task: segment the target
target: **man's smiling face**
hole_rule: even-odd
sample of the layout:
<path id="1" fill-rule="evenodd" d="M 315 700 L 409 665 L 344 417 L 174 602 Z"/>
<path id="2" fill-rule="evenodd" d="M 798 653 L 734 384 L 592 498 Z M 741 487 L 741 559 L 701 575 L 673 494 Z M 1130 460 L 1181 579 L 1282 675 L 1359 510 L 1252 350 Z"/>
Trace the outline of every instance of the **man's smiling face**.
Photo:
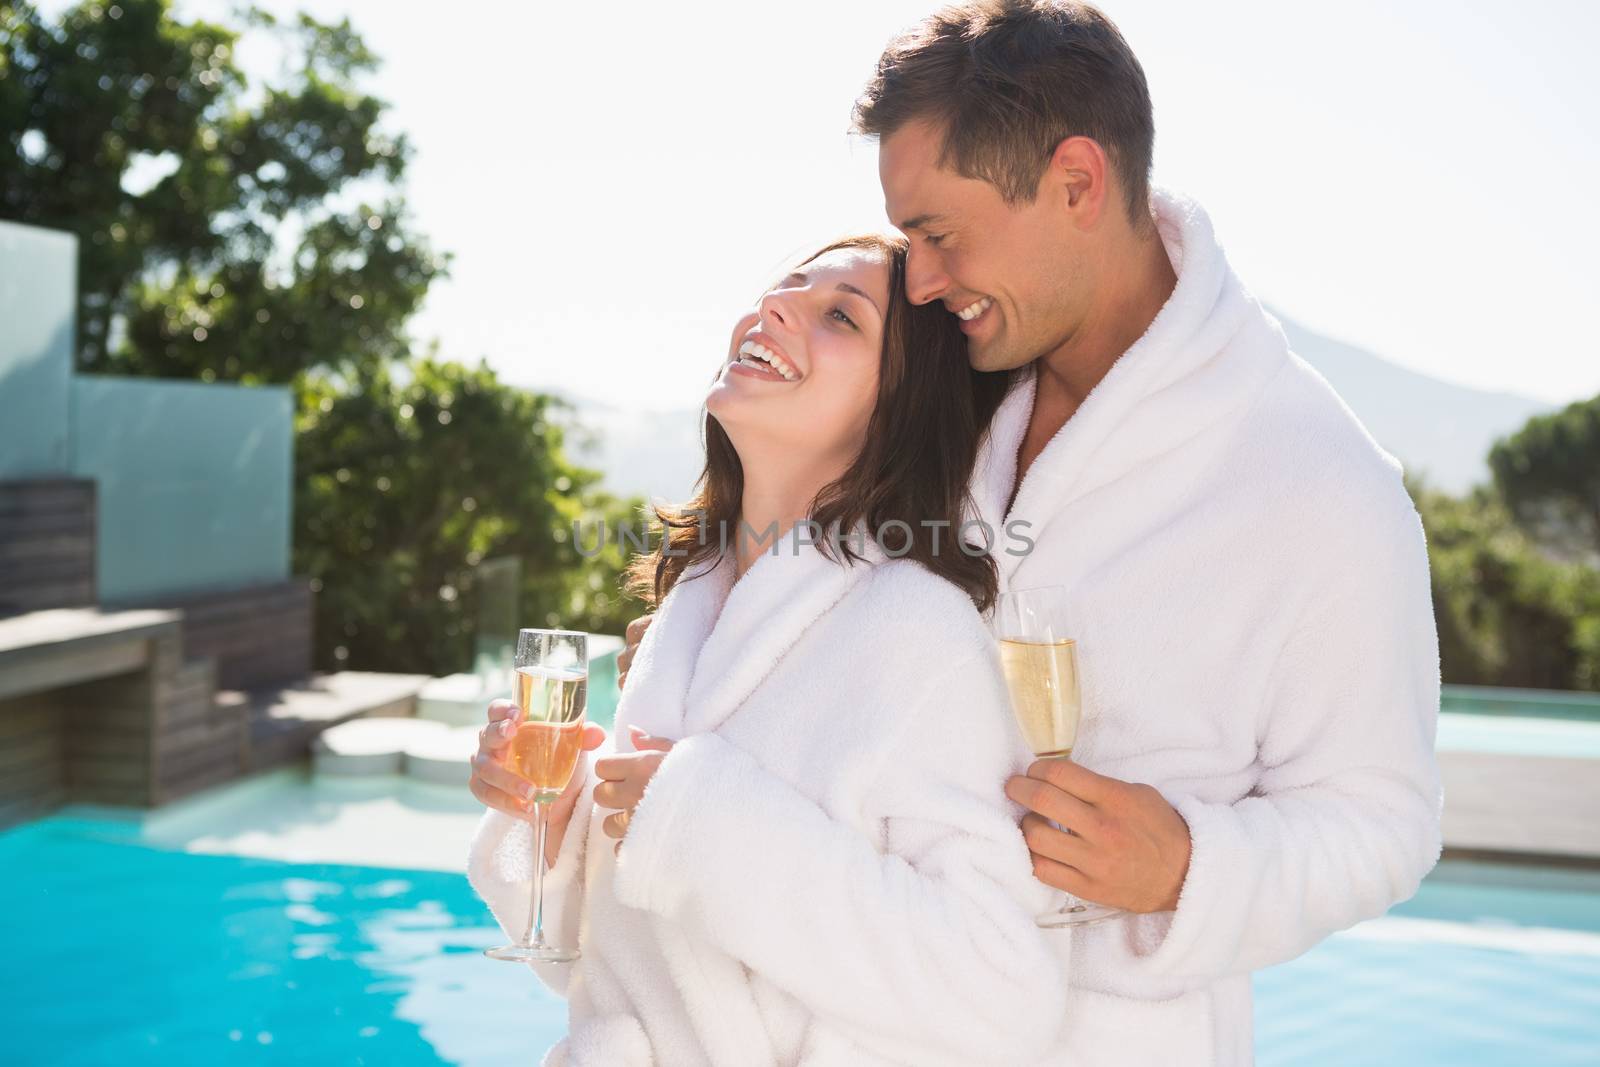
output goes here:
<path id="1" fill-rule="evenodd" d="M 888 217 L 911 241 L 906 277 L 907 297 L 916 304 L 938 301 L 962 318 L 972 367 L 983 372 L 1017 368 L 1056 349 L 1070 336 L 1083 302 L 1084 252 L 1061 201 L 1065 193 L 1049 180 L 1048 168 L 1033 203 L 1009 205 L 991 183 L 962 176 L 940 165 L 942 129 L 929 121 L 910 122 L 881 140 L 879 166 Z"/>

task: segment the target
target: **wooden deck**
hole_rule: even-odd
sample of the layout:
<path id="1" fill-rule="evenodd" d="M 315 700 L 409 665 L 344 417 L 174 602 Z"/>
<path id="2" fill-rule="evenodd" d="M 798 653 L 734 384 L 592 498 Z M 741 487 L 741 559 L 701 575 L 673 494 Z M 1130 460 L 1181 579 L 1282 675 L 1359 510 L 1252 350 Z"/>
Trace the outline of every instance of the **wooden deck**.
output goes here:
<path id="1" fill-rule="evenodd" d="M 151 808 L 252 772 L 306 758 L 312 739 L 325 728 L 361 715 L 412 715 L 426 676 L 353 672 L 307 677 L 249 690 L 218 690 L 214 658 L 185 659 L 181 612 L 157 610 L 106 611 L 82 608 L 48 610 L 0 619 L 0 828 L 44 814 L 66 801 Z"/>
<path id="2" fill-rule="evenodd" d="M 312 674 L 312 595 L 308 580 L 302 578 L 245 587 L 162 598 L 146 598 L 134 606 L 180 611 L 185 655 L 192 659 L 214 659 L 217 684 L 228 689 L 251 690 L 291 680 L 304 680 Z"/>
<path id="3" fill-rule="evenodd" d="M 182 679 L 179 618 L 176 613 L 153 611 L 102 612 L 97 609 L 54 609 L 0 620 L 0 826 L 13 824 L 70 799 L 133 804 L 151 804 L 155 795 L 155 760 L 161 749 L 161 722 L 152 710 L 171 698 Z"/>
<path id="4" fill-rule="evenodd" d="M 0 699 L 78 682 L 87 681 L 145 668 L 152 658 L 151 641 L 178 640 L 179 615 L 175 612 L 151 610 L 105 612 L 91 608 L 45 610 L 0 620 Z"/>
<path id="5" fill-rule="evenodd" d="M 97 570 L 97 499 L 95 482 L 66 476 L 0 481 L 0 829 L 70 801 L 151 808 L 253 771 L 304 758 L 320 730 L 358 715 L 411 715 L 425 677 L 352 673 L 312 676 L 312 592 L 304 578 L 146 598 L 136 603 L 98 604 Z"/>
<path id="6" fill-rule="evenodd" d="M 95 602 L 96 561 L 95 548 L 96 500 L 94 482 L 80 479 L 56 478 L 0 482 L 0 616 L 57 608 L 91 605 Z"/>

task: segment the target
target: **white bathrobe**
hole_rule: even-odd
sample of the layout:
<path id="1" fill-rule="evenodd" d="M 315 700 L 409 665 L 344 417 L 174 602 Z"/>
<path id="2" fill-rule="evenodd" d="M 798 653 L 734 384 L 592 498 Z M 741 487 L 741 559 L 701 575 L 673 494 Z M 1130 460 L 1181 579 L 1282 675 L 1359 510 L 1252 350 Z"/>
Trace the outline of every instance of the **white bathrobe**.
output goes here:
<path id="1" fill-rule="evenodd" d="M 534 967 L 570 1003 L 570 1035 L 546 1060 L 575 1067 L 932 1064 L 1016 1064 L 1035 1059 L 1059 1040 L 1069 936 L 1032 925 L 1051 896 L 1034 878 L 1003 781 L 1031 760 L 1011 720 L 993 641 L 970 601 L 953 586 L 905 559 L 844 567 L 787 543 L 732 584 L 732 559 L 673 588 L 640 647 L 619 707 L 615 734 L 625 748 L 629 723 L 678 742 L 654 775 L 617 854 L 587 787 L 547 882 L 546 927 L 553 941 L 581 946 L 581 962 Z M 490 810 L 472 843 L 468 876 L 509 936 L 520 935 L 528 913 L 531 837 L 527 824 Z"/>
<path id="2" fill-rule="evenodd" d="M 1280 329 L 1235 278 L 1199 206 L 1160 191 L 1155 197 L 1160 233 L 1179 279 L 1176 289 L 1144 336 L 1126 352 L 1031 465 L 1005 516 L 1036 381 L 1027 374 L 998 411 L 973 484 L 979 514 L 996 532 L 1003 587 L 1066 586 L 1077 614 L 1086 715 L 1073 756 L 1093 771 L 1157 787 L 1187 820 L 1193 843 L 1189 870 L 1176 911 L 1076 931 L 1065 1039 L 1049 1062 L 1091 1067 L 1239 1065 L 1252 1059 L 1250 971 L 1296 957 L 1324 937 L 1412 895 L 1440 852 L 1440 788 L 1433 752 L 1440 677 L 1424 535 L 1395 461 L 1381 450 L 1321 377 L 1290 351 Z M 1004 537 L 1004 524 L 1017 523 L 1034 548 Z"/>

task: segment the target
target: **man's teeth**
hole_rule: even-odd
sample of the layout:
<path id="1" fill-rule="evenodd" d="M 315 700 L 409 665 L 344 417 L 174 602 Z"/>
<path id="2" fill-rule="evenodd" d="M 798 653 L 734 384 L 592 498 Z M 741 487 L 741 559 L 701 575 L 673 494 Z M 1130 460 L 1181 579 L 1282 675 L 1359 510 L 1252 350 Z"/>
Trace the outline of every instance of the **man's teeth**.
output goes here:
<path id="1" fill-rule="evenodd" d="M 984 297 L 958 312 L 958 317 L 965 321 L 969 321 L 979 316 L 991 306 L 993 302 L 991 298 Z"/>
<path id="2" fill-rule="evenodd" d="M 742 358 L 738 362 L 758 368 L 769 368 L 775 371 L 788 381 L 798 380 L 798 372 L 780 356 L 757 342 L 748 340 L 740 346 L 738 352 Z"/>

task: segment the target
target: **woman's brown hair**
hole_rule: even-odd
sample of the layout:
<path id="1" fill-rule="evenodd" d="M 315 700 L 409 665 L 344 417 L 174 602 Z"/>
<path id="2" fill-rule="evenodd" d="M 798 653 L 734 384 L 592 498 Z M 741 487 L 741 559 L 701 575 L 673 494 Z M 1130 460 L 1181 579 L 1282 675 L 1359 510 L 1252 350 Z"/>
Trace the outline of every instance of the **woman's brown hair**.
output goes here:
<path id="1" fill-rule="evenodd" d="M 995 563 L 982 544 L 963 549 L 957 542 L 980 438 L 1011 380 L 1010 373 L 974 372 L 968 361 L 966 340 L 954 316 L 940 304 L 913 305 L 904 294 L 907 241 L 894 235 L 867 234 L 843 238 L 815 251 L 799 267 L 839 248 L 878 251 L 888 262 L 890 297 L 883 328 L 878 391 L 862 450 L 842 476 L 821 489 L 811 504 L 810 519 L 824 532 L 857 530 L 863 524 L 869 537 L 893 527 L 883 538 L 885 554 L 915 560 L 965 591 L 981 612 L 992 606 L 998 584 Z M 717 532 L 735 530 L 740 519 L 744 471 L 731 441 L 714 416 L 704 416 L 705 466 L 690 500 L 682 506 L 654 508 L 664 532 L 656 551 L 635 556 L 627 572 L 628 591 L 658 605 L 688 568 L 701 562 L 713 564 L 730 543 Z M 847 538 L 824 535 L 815 547 L 845 565 L 860 560 Z"/>

